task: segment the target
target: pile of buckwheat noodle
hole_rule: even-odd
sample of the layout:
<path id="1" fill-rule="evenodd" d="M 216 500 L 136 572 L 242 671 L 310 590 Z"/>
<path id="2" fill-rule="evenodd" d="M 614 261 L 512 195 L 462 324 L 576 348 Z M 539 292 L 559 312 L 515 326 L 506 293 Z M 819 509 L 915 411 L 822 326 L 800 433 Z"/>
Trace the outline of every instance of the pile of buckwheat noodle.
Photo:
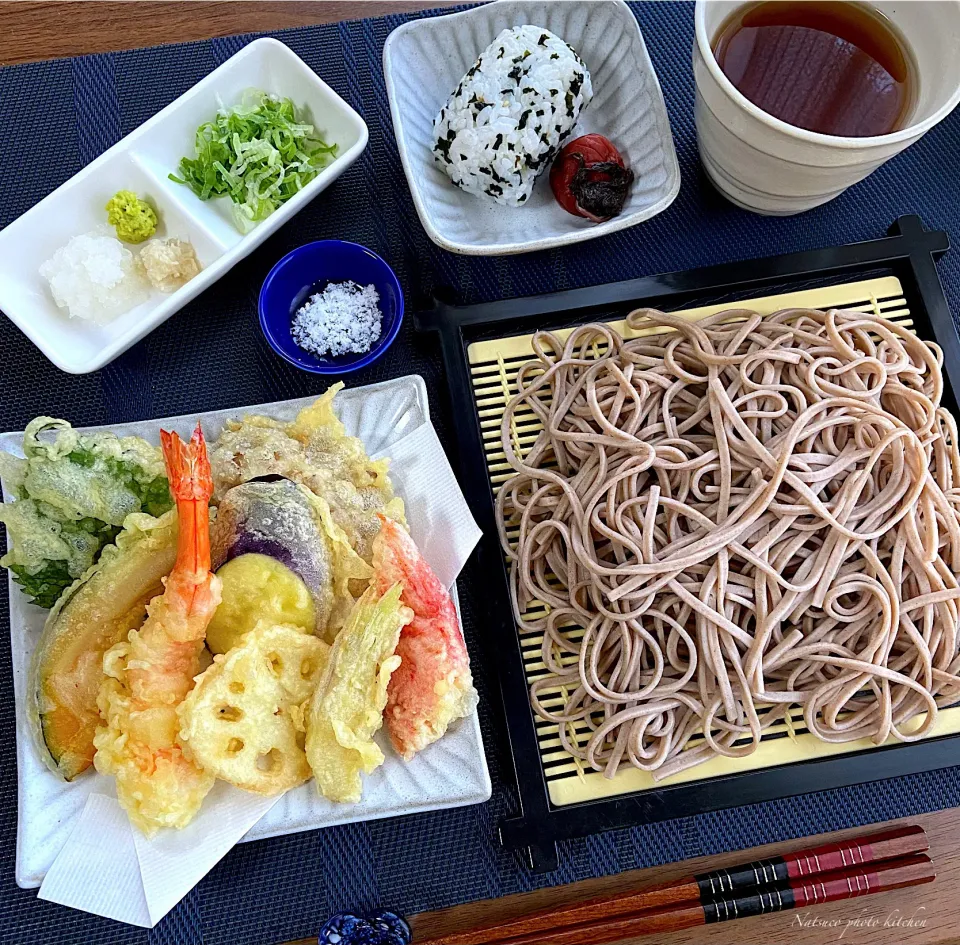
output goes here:
<path id="1" fill-rule="evenodd" d="M 497 495 L 502 544 L 510 557 L 515 612 L 522 631 L 543 632 L 543 660 L 550 673 L 530 687 L 537 715 L 557 723 L 565 749 L 611 778 L 622 765 L 633 765 L 663 778 L 719 755 L 743 756 L 755 751 L 764 730 L 801 705 L 807 729 L 824 741 L 918 739 L 931 731 L 939 708 L 960 700 L 958 629 L 960 550 L 960 457 L 955 419 L 942 407 L 941 351 L 896 324 L 866 314 L 793 309 L 767 316 L 736 309 L 693 322 L 651 310 L 636 310 L 626 319 L 630 328 L 656 330 L 628 341 L 603 324 L 579 327 L 564 342 L 546 331 L 533 336 L 536 359 L 524 365 L 502 422 L 502 446 L 515 473 Z M 544 427 L 526 456 L 519 451 L 515 422 L 529 421 L 531 410 Z"/>

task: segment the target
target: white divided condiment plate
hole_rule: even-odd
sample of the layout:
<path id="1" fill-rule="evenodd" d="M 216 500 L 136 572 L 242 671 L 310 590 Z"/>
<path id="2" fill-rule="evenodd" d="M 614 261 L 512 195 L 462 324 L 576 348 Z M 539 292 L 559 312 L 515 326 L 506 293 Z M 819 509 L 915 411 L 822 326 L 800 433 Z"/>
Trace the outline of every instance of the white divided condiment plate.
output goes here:
<path id="1" fill-rule="evenodd" d="M 312 781 L 284 795 L 246 835 L 247 841 L 340 824 L 480 803 L 490 798 L 491 786 L 476 712 L 407 764 L 385 746 L 386 762 L 373 775 L 365 777 L 363 799 L 356 805 L 336 805 L 319 796 Z M 8 577 L 15 699 L 17 715 L 18 813 L 16 880 L 22 888 L 37 888 L 67 839 L 89 793 L 115 794 L 112 780 L 90 769 L 71 784 L 62 780 L 44 763 L 25 709 L 31 656 L 48 612 L 29 604 L 17 585 Z M 337 412 L 350 434 L 360 437 L 370 455 L 382 453 L 429 421 L 428 395 L 421 377 L 412 375 L 369 386 L 345 389 L 336 396 Z M 156 444 L 161 426 L 187 436 L 199 418 L 209 441 L 214 441 L 226 420 L 254 412 L 287 421 L 317 397 L 95 428 L 142 436 Z M 392 464 L 390 475 L 396 491 L 405 501 L 413 535 L 422 545 L 426 536 L 417 535 L 417 505 L 426 499 L 422 485 L 405 476 L 402 464 Z M 0 450 L 21 455 L 22 433 L 0 433 Z M 4 488 L 4 500 L 12 498 Z"/>
<path id="2" fill-rule="evenodd" d="M 104 366 L 167 319 L 240 261 L 342 174 L 363 151 L 369 136 L 364 120 L 287 46 L 273 38 L 261 38 L 251 43 L 71 178 L 0 232 L 0 308 L 56 366 L 69 373 L 86 373 Z M 219 106 L 236 104 L 250 87 L 293 100 L 299 114 L 314 125 L 328 143 L 338 144 L 338 156 L 302 190 L 244 236 L 233 225 L 229 198 L 200 201 L 187 186 L 168 180 L 183 156 L 193 156 L 196 131 L 199 125 L 214 118 Z M 160 215 L 157 238 L 178 237 L 192 242 L 203 271 L 170 295 L 153 290 L 147 300 L 103 326 L 69 316 L 55 302 L 38 268 L 73 237 L 106 224 L 105 204 L 121 188 L 151 198 Z"/>
<path id="3" fill-rule="evenodd" d="M 461 254 L 482 255 L 512 254 L 572 244 L 627 228 L 653 216 L 672 204 L 680 188 L 680 172 L 662 92 L 635 16 L 622 0 L 499 0 L 464 12 L 410 21 L 392 32 L 385 43 L 383 57 L 385 78 L 400 157 L 420 220 L 432 240 L 445 249 Z M 470 66 L 503 29 L 527 25 L 543 26 L 571 45 L 584 61 L 591 76 L 595 97 L 581 113 L 574 137 L 596 132 L 612 140 L 636 175 L 622 214 L 598 225 L 565 212 L 553 198 L 546 169 L 539 177 L 530 200 L 521 207 L 507 207 L 460 190 L 438 167 L 431 152 L 433 121 Z"/>

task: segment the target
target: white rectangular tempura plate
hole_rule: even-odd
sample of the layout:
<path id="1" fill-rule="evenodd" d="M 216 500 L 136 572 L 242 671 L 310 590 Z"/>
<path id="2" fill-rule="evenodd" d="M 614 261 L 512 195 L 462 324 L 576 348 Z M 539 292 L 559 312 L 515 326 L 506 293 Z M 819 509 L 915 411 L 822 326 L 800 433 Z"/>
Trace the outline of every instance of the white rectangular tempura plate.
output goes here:
<path id="1" fill-rule="evenodd" d="M 220 278 L 342 174 L 361 155 L 369 136 L 364 120 L 302 60 L 284 44 L 270 37 L 252 42 L 116 144 L 0 232 L 0 308 L 57 367 L 69 373 L 86 373 L 105 366 Z M 176 172 L 181 156 L 193 156 L 197 126 L 214 118 L 219 106 L 236 104 L 249 87 L 292 99 L 300 115 L 312 123 L 327 142 L 338 144 L 338 155 L 301 191 L 244 236 L 233 226 L 229 198 L 200 201 L 187 186 L 169 180 L 168 173 Z M 56 305 L 39 267 L 72 237 L 106 224 L 105 203 L 119 189 L 129 189 L 152 199 L 160 214 L 158 237 L 178 237 L 192 241 L 203 270 L 171 295 L 154 290 L 145 302 L 103 326 L 69 316 Z"/>
<path id="2" fill-rule="evenodd" d="M 336 805 L 320 797 L 312 781 L 285 794 L 244 838 L 252 840 L 340 824 L 480 803 L 490 798 L 491 786 L 476 712 L 407 764 L 386 747 L 386 763 L 364 781 L 363 799 L 356 805 Z M 113 780 L 90 769 L 72 783 L 64 782 L 45 765 L 25 711 L 30 659 L 48 613 L 30 603 L 8 575 L 16 719 L 18 778 L 18 814 L 16 881 L 23 888 L 37 888 L 64 844 L 90 792 L 114 795 Z M 336 408 L 349 433 L 360 437 L 370 455 L 382 453 L 430 419 L 426 388 L 420 376 L 412 375 L 369 386 L 345 389 L 337 395 Z M 107 430 L 123 435 L 138 434 L 156 444 L 161 426 L 187 436 L 199 418 L 209 442 L 218 436 L 226 420 L 254 412 L 286 421 L 316 399 L 317 395 L 293 400 L 138 422 L 82 429 Z M 22 432 L 0 434 L 0 449 L 22 456 Z M 402 467 L 391 465 L 390 475 L 396 491 L 409 506 L 408 488 Z M 12 498 L 4 487 L 4 500 Z M 450 589 L 456 604 L 456 587 Z"/>

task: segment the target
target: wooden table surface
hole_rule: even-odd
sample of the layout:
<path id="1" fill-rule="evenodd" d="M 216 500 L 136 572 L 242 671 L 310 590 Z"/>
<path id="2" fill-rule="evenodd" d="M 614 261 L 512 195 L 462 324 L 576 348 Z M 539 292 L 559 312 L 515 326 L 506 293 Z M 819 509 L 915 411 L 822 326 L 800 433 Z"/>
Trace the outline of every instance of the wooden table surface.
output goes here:
<path id="1" fill-rule="evenodd" d="M 443 1 L 385 0 L 313 2 L 204 2 L 200 0 L 189 2 L 31 2 L 0 2 L 0 64 L 7 64 L 322 23 L 445 5 Z M 808 909 L 658 936 L 658 945 L 724 945 L 734 940 L 740 945 L 816 945 L 840 942 L 880 945 L 946 945 L 960 940 L 960 808 L 909 819 L 926 827 L 939 878 L 931 885 Z M 414 933 L 433 936 L 449 930 L 483 924 L 564 903 L 658 882 L 812 844 L 809 838 L 802 841 L 692 861 L 476 904 L 413 917 Z M 634 940 L 639 945 L 652 941 L 648 938 Z"/>
<path id="2" fill-rule="evenodd" d="M 209 2 L 194 0 L 187 2 L 155 2 L 148 0 L 77 2 L 34 2 L 30 0 L 0 0 L 0 65 L 209 38 L 228 35 L 312 25 L 448 5 L 459 0 L 395 0 L 317 0 L 313 2 L 263 2 L 256 0 Z"/>
<path id="3" fill-rule="evenodd" d="M 921 824 L 928 833 L 931 856 L 937 868 L 937 880 L 927 885 L 818 906 L 671 933 L 629 940 L 622 945 L 813 945 L 838 942 L 856 945 L 949 945 L 960 942 L 960 807 L 885 824 Z M 536 892 L 476 903 L 413 917 L 414 937 L 434 938 L 457 929 L 485 926 L 549 908 L 552 904 L 576 902 L 636 890 L 652 884 L 812 846 L 824 841 L 859 835 L 881 828 L 867 827 L 717 856 L 702 858 Z"/>

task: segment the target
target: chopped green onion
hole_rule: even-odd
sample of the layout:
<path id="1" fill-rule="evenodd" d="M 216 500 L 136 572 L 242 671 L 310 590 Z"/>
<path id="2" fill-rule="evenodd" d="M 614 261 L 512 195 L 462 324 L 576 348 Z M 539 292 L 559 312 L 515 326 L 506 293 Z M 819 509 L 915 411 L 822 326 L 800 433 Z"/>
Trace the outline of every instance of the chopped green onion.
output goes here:
<path id="1" fill-rule="evenodd" d="M 182 157 L 178 169 L 179 175 L 169 174 L 171 180 L 189 186 L 200 200 L 227 196 L 232 200 L 235 225 L 244 234 L 301 190 L 336 156 L 337 144 L 326 144 L 313 125 L 298 121 L 292 100 L 278 98 L 258 90 L 249 90 L 239 105 L 219 110 L 214 120 L 203 124 L 196 131 L 195 158 Z"/>

